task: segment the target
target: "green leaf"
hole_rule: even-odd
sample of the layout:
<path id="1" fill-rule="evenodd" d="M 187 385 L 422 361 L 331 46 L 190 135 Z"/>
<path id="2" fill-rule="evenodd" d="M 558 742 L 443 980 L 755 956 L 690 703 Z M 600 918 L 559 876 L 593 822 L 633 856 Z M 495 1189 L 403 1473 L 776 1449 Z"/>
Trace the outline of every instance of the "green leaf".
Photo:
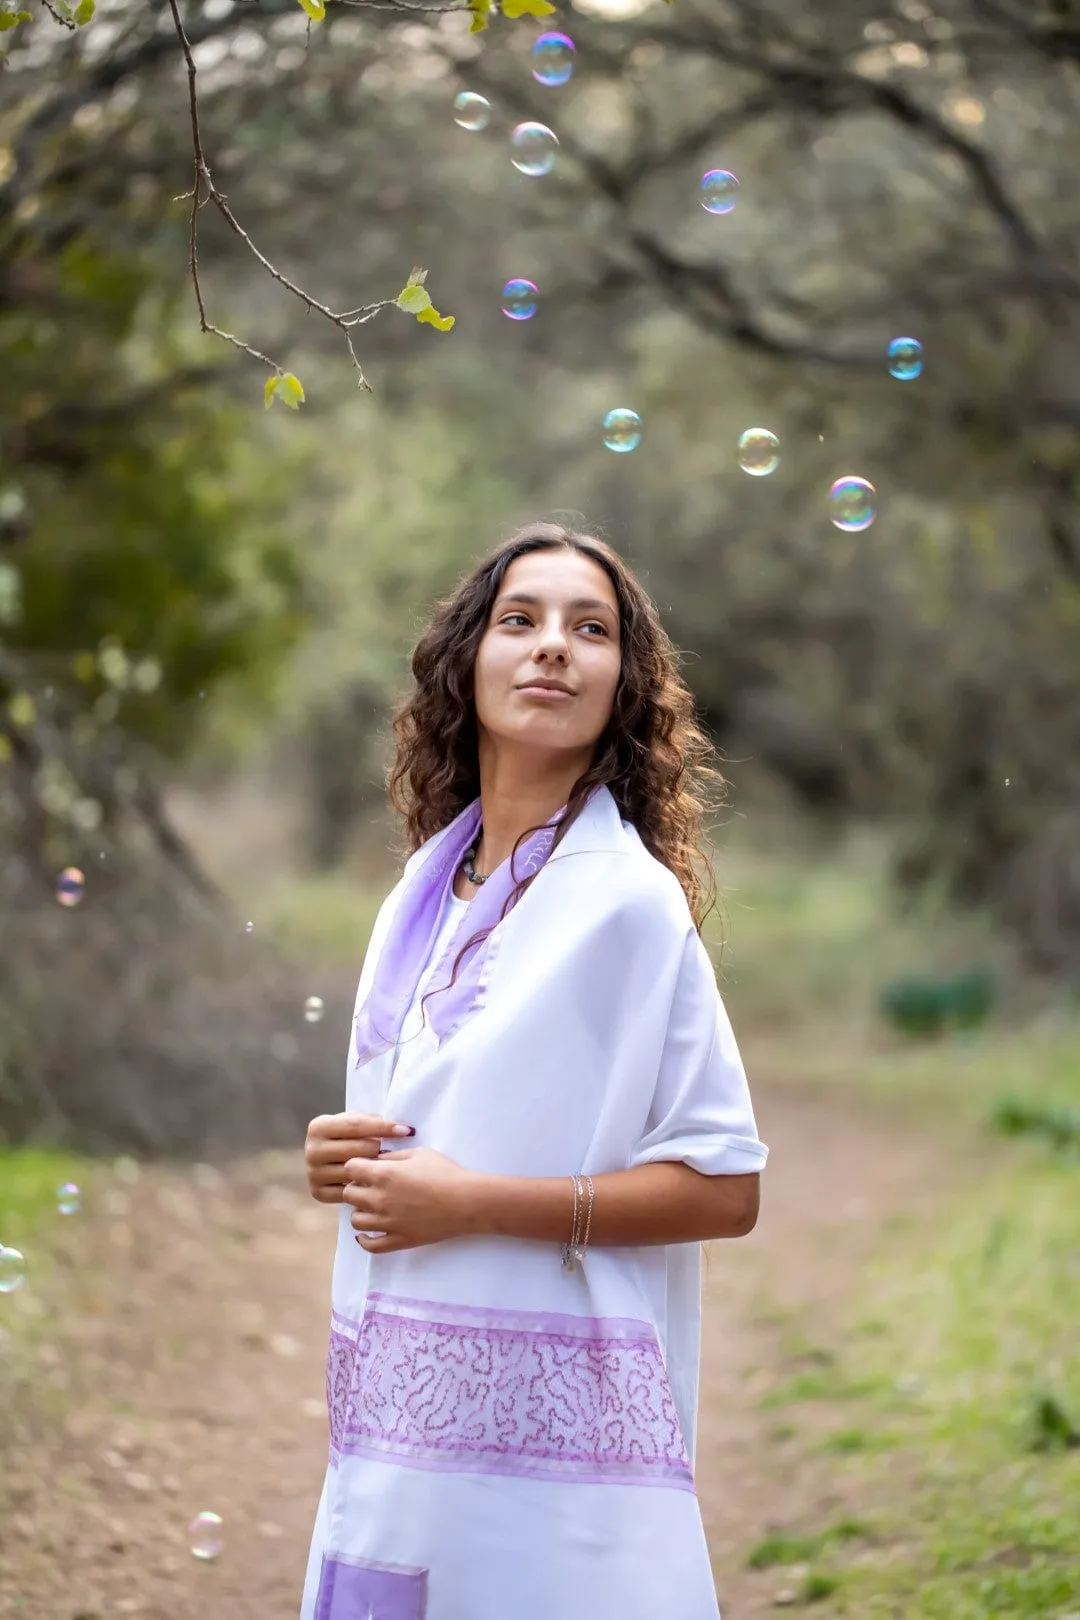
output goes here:
<path id="1" fill-rule="evenodd" d="M 95 13 L 95 0 L 79 0 L 73 12 L 73 20 L 77 26 L 83 26 L 90 22 Z"/>
<path id="2" fill-rule="evenodd" d="M 555 14 L 556 7 L 547 0 L 502 0 L 502 14 L 510 19 L 517 19 L 526 16 L 541 18 Z"/>
<path id="3" fill-rule="evenodd" d="M 419 316 L 431 306 L 431 300 L 430 296 L 423 287 L 414 283 L 408 283 L 396 300 L 398 307 L 405 312 Z"/>
<path id="4" fill-rule="evenodd" d="M 265 407 L 269 409 L 277 397 L 290 409 L 297 410 L 305 400 L 304 389 L 298 378 L 293 373 L 279 373 L 267 381 L 264 392 Z"/>
<path id="5" fill-rule="evenodd" d="M 32 20 L 31 15 L 28 11 L 23 10 L 12 12 L 5 9 L 0 9 L 0 32 L 7 31 L 14 28 L 20 23 Z"/>

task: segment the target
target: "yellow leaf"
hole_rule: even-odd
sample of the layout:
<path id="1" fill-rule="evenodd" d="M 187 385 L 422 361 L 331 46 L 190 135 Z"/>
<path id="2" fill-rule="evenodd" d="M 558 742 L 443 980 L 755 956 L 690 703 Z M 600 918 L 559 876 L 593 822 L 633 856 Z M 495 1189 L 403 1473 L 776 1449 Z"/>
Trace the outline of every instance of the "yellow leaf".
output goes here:
<path id="1" fill-rule="evenodd" d="M 488 20 L 493 0 L 469 0 L 468 9 L 472 14 L 469 32 L 474 33 L 485 30 L 488 26 Z"/>
<path id="2" fill-rule="evenodd" d="M 422 323 L 432 324 L 438 330 L 443 332 L 451 330 L 455 323 L 455 316 L 441 316 L 431 304 L 429 299 L 428 307 L 417 314 L 417 320 Z"/>
<path id="3" fill-rule="evenodd" d="M 23 10 L 12 12 L 5 9 L 0 9 L 0 32 L 15 28 L 18 24 L 31 20 L 31 14 L 27 11 Z"/>
<path id="4" fill-rule="evenodd" d="M 556 7 L 547 0 L 502 0 L 502 14 L 508 18 L 515 19 L 525 16 L 531 16 L 539 18 L 549 16 L 555 13 Z"/>
<path id="5" fill-rule="evenodd" d="M 10 699 L 7 706 L 9 715 L 13 723 L 17 726 L 23 728 L 31 726 L 34 722 L 36 715 L 36 709 L 32 697 L 26 693 L 16 693 Z"/>
<path id="6" fill-rule="evenodd" d="M 298 378 L 293 373 L 280 373 L 268 379 L 264 391 L 264 400 L 267 410 L 271 407 L 275 398 L 280 398 L 281 402 L 290 409 L 295 410 L 305 401 L 304 389 Z"/>
<path id="7" fill-rule="evenodd" d="M 91 21 L 95 13 L 95 0 L 80 0 L 73 13 L 73 20 L 77 26 L 83 26 Z"/>
<path id="8" fill-rule="evenodd" d="M 422 286 L 410 280 L 396 300 L 398 307 L 407 313 L 414 314 L 419 318 L 431 305 L 431 297 Z"/>
<path id="9" fill-rule="evenodd" d="M 297 0 L 302 8 L 312 21 L 322 21 L 325 17 L 326 11 L 325 0 Z"/>

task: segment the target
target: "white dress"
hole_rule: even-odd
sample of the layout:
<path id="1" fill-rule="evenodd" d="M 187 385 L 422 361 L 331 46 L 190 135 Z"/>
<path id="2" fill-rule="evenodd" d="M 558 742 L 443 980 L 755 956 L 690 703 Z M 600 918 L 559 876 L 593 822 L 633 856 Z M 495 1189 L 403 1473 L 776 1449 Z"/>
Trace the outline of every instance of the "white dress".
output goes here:
<path id="1" fill-rule="evenodd" d="M 719 1611 L 693 1478 L 700 1332 L 700 1245 L 587 1250 L 583 1271 L 564 1272 L 558 1245 L 505 1238 L 466 1238 L 387 1255 L 369 1255 L 355 1243 L 348 1206 L 342 1206 L 335 1263 L 327 1378 L 330 1454 L 308 1562 L 300 1620 L 711 1620 Z M 680 1160 L 709 1175 L 757 1172 L 764 1163 L 744 1073 L 709 962 L 675 878 L 649 855 L 605 788 L 587 807 L 536 881 L 499 928 L 478 1015 L 440 1044 L 418 1017 L 419 1003 L 455 934 L 468 938 L 470 902 L 448 895 L 400 1044 L 360 1066 L 350 1051 L 345 1104 L 417 1127 L 408 1145 L 429 1146 L 482 1173 L 567 1176 L 568 1225 L 572 1171 L 605 1172 L 658 1160 Z M 413 858 L 377 920 L 356 999 L 362 1004 L 402 886 L 440 834 Z"/>

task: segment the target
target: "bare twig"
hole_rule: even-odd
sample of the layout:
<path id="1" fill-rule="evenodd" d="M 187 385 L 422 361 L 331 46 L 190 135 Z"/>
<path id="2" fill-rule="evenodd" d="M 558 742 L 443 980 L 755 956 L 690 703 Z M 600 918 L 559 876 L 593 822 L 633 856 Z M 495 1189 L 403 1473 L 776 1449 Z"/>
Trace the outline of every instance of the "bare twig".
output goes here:
<path id="1" fill-rule="evenodd" d="M 194 165 L 194 178 L 190 196 L 189 245 L 189 266 L 202 331 L 224 340 L 281 375 L 284 369 L 268 356 L 240 337 L 219 327 L 209 320 L 199 270 L 198 245 L 198 215 L 205 203 L 212 203 L 223 220 L 272 279 L 303 303 L 308 310 L 318 313 L 343 332 L 350 357 L 358 375 L 358 387 L 371 391 L 352 340 L 352 329 L 367 322 L 383 309 L 396 303 L 396 299 L 386 299 L 349 311 L 336 311 L 306 291 L 272 263 L 256 244 L 234 214 L 226 196 L 213 181 L 203 145 L 196 85 L 197 68 L 177 0 L 167 0 L 187 67 L 190 118 Z M 410 7 L 406 9 L 433 9 L 425 7 Z"/>
<path id="2" fill-rule="evenodd" d="M 51 0 L 42 0 L 42 4 L 46 10 L 59 25 L 73 32 L 75 31 L 76 25 L 72 19 L 61 14 Z"/>

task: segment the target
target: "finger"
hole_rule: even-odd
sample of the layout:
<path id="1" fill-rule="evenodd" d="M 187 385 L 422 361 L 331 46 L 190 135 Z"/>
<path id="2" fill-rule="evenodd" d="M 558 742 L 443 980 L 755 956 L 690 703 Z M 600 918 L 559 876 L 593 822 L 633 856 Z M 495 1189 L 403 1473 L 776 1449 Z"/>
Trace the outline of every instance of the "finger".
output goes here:
<path id="1" fill-rule="evenodd" d="M 411 1157 L 419 1151 L 419 1149 L 411 1148 L 409 1149 L 385 1150 L 378 1155 L 380 1161 L 399 1159 L 403 1159 Z"/>
<path id="2" fill-rule="evenodd" d="M 318 1139 L 310 1145 L 307 1155 L 309 1162 L 318 1165 L 341 1165 L 354 1156 L 374 1158 L 379 1155 L 380 1138 L 354 1138 Z"/>
<path id="3" fill-rule="evenodd" d="M 348 1159 L 343 1167 L 346 1182 L 353 1182 L 365 1186 L 373 1185 L 378 1178 L 379 1172 L 376 1167 L 387 1155 L 375 1155 Z"/>
<path id="4" fill-rule="evenodd" d="M 414 1135 L 413 1127 L 374 1116 L 351 1111 L 347 1111 L 337 1115 L 323 1116 L 312 1122 L 313 1133 L 320 1138 L 331 1136 L 352 1140 L 373 1137 L 375 1138 Z"/>
<path id="5" fill-rule="evenodd" d="M 368 1253 L 381 1254 L 397 1252 L 417 1246 L 401 1239 L 392 1237 L 386 1234 L 376 1237 L 367 1236 L 358 1232 L 355 1236 L 356 1243 Z"/>

